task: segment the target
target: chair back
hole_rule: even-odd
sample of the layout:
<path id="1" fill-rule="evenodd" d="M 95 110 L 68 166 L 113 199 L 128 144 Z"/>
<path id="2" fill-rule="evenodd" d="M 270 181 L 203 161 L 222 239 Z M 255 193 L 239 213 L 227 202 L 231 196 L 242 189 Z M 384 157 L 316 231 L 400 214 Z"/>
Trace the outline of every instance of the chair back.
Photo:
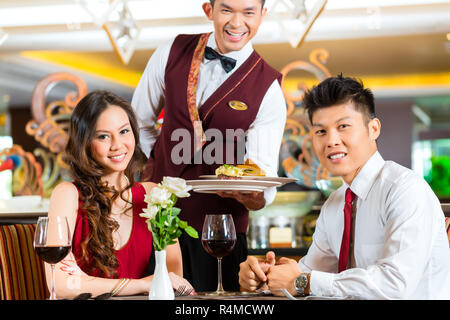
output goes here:
<path id="1" fill-rule="evenodd" d="M 34 251 L 33 242 L 36 224 L 16 224 L 12 225 L 0 225 L 0 300 L 35 300 L 46 299 L 49 295 L 45 279 L 45 272 L 43 263 Z"/>

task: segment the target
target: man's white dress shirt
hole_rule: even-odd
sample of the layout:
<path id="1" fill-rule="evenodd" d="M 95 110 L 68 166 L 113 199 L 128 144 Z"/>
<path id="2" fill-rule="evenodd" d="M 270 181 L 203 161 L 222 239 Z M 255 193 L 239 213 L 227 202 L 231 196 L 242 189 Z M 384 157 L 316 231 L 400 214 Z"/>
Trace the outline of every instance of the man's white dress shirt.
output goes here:
<path id="1" fill-rule="evenodd" d="M 267 91 L 262 101 L 255 121 L 251 124 L 247 133 L 246 150 L 244 161 L 248 158 L 255 162 L 259 167 L 265 171 L 267 176 L 277 176 L 279 152 L 286 119 L 286 103 L 279 83 L 276 79 Z M 165 84 L 164 79 L 166 66 L 174 38 L 167 43 L 157 48 L 151 57 L 136 89 L 131 103 L 137 117 L 140 129 L 140 146 L 148 158 L 159 133 L 155 128 L 155 123 L 159 114 L 164 106 L 164 98 Z M 249 42 L 239 51 L 234 51 L 224 55 L 236 59 L 236 65 L 231 72 L 225 73 L 219 59 L 211 60 L 203 59 L 200 68 L 197 93 L 197 107 L 200 107 L 221 84 L 242 65 L 253 52 L 253 45 Z M 272 202 L 276 193 L 276 187 L 265 189 L 266 206 Z M 208 38 L 207 46 L 217 50 L 217 46 L 214 37 L 214 32 Z M 249 90 L 256 90 L 259 88 L 249 88 Z"/>
<path id="2" fill-rule="evenodd" d="M 450 250 L 444 224 L 445 218 L 438 199 L 424 179 L 410 170 L 391 161 L 385 161 L 377 151 L 363 167 L 352 182 L 350 189 L 357 195 L 355 224 L 354 253 L 356 267 L 337 274 L 338 260 L 344 225 L 343 213 L 345 192 L 348 187 L 345 183 L 329 197 L 323 206 L 317 222 L 312 244 L 307 254 L 298 262 L 303 272 L 311 272 L 310 287 L 312 294 L 322 296 L 357 296 L 369 299 L 450 299 Z"/>

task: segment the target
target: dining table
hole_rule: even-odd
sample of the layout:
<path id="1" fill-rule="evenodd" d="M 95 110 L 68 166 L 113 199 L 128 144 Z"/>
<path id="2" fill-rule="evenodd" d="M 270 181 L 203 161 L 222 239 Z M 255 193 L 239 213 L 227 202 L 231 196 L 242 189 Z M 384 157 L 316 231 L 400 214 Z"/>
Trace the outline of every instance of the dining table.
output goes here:
<path id="1" fill-rule="evenodd" d="M 200 292 L 195 295 L 191 295 L 175 297 L 176 301 L 240 301 L 270 301 L 276 300 L 280 301 L 295 300 L 362 300 L 357 297 L 335 297 L 313 296 L 308 296 L 302 297 L 298 296 L 289 298 L 285 296 L 276 296 L 272 294 L 254 294 L 246 292 L 242 292 L 230 295 L 217 296 L 211 295 L 207 295 L 204 293 Z M 148 300 L 148 295 L 134 295 L 130 296 L 115 296 L 108 299 L 112 300 Z"/>

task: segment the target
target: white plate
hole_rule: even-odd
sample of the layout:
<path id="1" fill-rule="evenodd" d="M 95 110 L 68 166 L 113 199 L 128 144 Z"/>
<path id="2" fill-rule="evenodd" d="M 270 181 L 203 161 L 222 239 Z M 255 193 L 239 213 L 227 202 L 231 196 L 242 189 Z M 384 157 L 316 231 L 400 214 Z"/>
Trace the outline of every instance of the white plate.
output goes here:
<path id="1" fill-rule="evenodd" d="M 248 191 L 262 191 L 267 188 L 271 187 L 275 187 L 281 185 L 281 182 L 272 181 L 250 180 L 235 180 L 213 179 L 204 179 L 200 180 L 187 180 L 186 183 L 192 186 L 192 190 L 195 192 L 210 193 L 214 193 L 218 191 L 239 191 L 243 192 Z"/>
<path id="2" fill-rule="evenodd" d="M 279 182 L 280 186 L 289 183 L 294 182 L 299 180 L 295 178 L 282 177 L 278 177 L 258 176 L 242 176 L 240 180 L 252 180 L 261 181 L 259 180 L 266 181 Z M 207 180 L 214 179 L 214 180 L 218 179 L 216 175 L 202 175 L 198 177 L 201 179 L 209 179 Z"/>
<path id="3" fill-rule="evenodd" d="M 276 181 L 252 180 L 236 180 L 214 179 L 204 179 L 200 180 L 186 180 L 187 185 L 191 185 L 194 189 L 198 189 L 198 187 L 222 187 L 233 188 L 240 187 L 261 188 L 276 187 L 281 185 L 281 183 Z"/>
<path id="4" fill-rule="evenodd" d="M 195 192 L 202 193 L 215 193 L 219 191 L 225 192 L 236 191 L 243 192 L 243 193 L 255 191 L 262 192 L 266 188 L 261 188 L 246 186 L 240 186 L 242 187 L 237 186 L 231 187 L 222 186 L 218 186 L 216 187 L 201 187 L 193 188 L 194 193 Z"/>

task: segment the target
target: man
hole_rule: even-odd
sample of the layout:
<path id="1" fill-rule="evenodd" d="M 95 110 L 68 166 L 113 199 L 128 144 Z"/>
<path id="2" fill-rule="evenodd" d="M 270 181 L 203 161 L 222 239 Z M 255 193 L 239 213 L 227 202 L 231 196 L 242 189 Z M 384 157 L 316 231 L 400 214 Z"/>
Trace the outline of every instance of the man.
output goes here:
<path id="1" fill-rule="evenodd" d="M 210 34 L 181 35 L 156 50 L 150 60 L 133 96 L 132 105 L 140 123 L 142 149 L 149 158 L 146 171 L 151 181 L 160 182 L 164 176 L 176 176 L 188 180 L 215 173 L 215 169 L 224 163 L 231 164 L 242 163 L 249 158 L 270 176 L 277 176 L 279 149 L 286 119 L 286 105 L 280 86 L 281 74 L 269 66 L 252 48 L 251 40 L 255 35 L 267 11 L 262 0 L 217 0 L 202 4 L 205 15 L 214 23 L 214 32 Z M 232 253 L 223 259 L 223 285 L 225 290 L 239 290 L 238 276 L 239 264 L 247 258 L 246 232 L 248 224 L 248 211 L 261 209 L 273 201 L 277 189 L 273 188 L 260 192 L 243 193 L 239 192 L 210 194 L 191 192 L 191 197 L 178 200 L 177 207 L 181 208 L 180 218 L 187 221 L 201 234 L 205 214 L 232 213 L 237 235 L 237 242 Z M 192 283 L 196 291 L 211 291 L 217 288 L 217 259 L 208 255 L 202 247 L 200 239 L 193 239 L 184 234 L 179 238 L 182 251 L 184 276 Z M 160 134 L 154 127 L 157 117 L 164 107 L 164 121 Z M 189 133 L 189 148 L 184 148 L 184 136 Z M 244 132 L 245 135 L 226 135 L 230 132 Z M 210 153 L 213 145 L 220 148 Z M 241 145 L 245 150 L 244 154 L 239 152 Z"/>
<path id="2" fill-rule="evenodd" d="M 298 263 L 292 259 L 280 258 L 276 264 L 274 252 L 267 253 L 265 261 L 259 261 L 254 257 L 249 257 L 240 267 L 240 282 L 243 287 L 251 291 L 267 286 L 275 295 L 282 295 L 281 289 L 286 288 L 292 295 L 343 296 L 356 296 L 369 299 L 450 299 L 450 252 L 444 226 L 444 216 L 439 201 L 425 181 L 410 170 L 390 161 L 384 161 L 377 149 L 376 141 L 380 133 L 380 121 L 375 116 L 374 99 L 370 90 L 364 88 L 361 82 L 340 76 L 324 80 L 305 95 L 304 104 L 311 123 L 312 138 L 314 149 L 321 163 L 334 175 L 342 177 L 344 184 L 332 194 L 323 205 L 317 222 L 312 244 L 307 254 Z"/>

